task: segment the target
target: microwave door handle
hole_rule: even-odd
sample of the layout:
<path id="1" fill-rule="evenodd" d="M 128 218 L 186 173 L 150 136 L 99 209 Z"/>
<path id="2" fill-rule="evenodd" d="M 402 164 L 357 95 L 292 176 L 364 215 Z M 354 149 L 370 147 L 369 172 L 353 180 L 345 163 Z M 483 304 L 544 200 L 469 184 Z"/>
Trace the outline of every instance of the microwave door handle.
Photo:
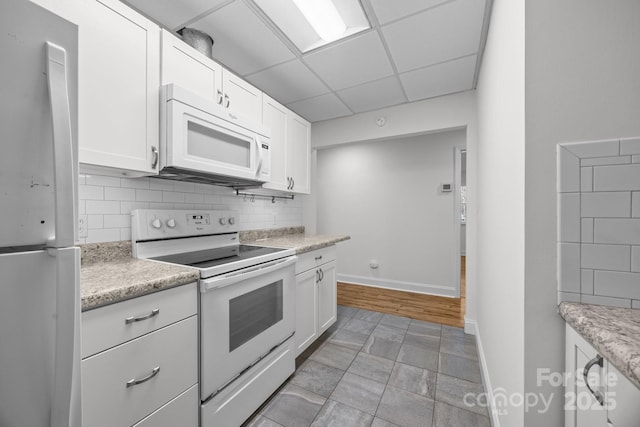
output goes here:
<path id="1" fill-rule="evenodd" d="M 68 247 L 74 245 L 76 232 L 74 185 L 74 180 L 75 173 L 71 124 L 71 118 L 67 80 L 67 57 L 65 49 L 50 42 L 46 43 L 47 80 L 52 117 L 53 139 L 53 165 L 55 193 L 55 236 L 51 237 L 47 243 L 49 247 Z"/>
<path id="2" fill-rule="evenodd" d="M 228 286 L 249 279 L 276 271 L 294 264 L 297 260 L 297 256 L 291 256 L 287 258 L 267 263 L 241 270 L 237 272 L 230 273 L 209 279 L 201 280 L 201 292 L 203 293 Z"/>
<path id="3" fill-rule="evenodd" d="M 255 176 L 258 177 L 262 169 L 263 162 L 264 160 L 264 156 L 262 152 L 261 147 L 260 141 L 258 137 L 255 137 L 254 140 L 256 144 L 258 163 L 256 169 Z"/>

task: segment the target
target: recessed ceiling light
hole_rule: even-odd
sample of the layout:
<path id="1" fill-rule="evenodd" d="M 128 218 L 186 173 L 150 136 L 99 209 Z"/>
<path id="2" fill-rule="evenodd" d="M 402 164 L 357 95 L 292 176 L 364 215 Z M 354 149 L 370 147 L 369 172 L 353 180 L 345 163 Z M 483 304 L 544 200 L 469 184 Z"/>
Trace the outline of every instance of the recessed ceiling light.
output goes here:
<path id="1" fill-rule="evenodd" d="M 253 0 L 272 21 L 296 46 L 300 51 L 304 53 L 362 31 L 370 27 L 359 0 Z"/>

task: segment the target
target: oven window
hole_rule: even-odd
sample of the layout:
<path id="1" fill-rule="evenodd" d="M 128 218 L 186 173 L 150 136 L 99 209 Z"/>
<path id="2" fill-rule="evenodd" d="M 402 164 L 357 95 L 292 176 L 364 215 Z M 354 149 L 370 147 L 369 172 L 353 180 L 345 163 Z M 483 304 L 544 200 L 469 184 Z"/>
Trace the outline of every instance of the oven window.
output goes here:
<path id="1" fill-rule="evenodd" d="M 188 121 L 188 143 L 187 150 L 190 155 L 201 158 L 238 166 L 248 168 L 250 167 L 251 149 L 253 141 L 248 137 L 237 134 L 237 138 L 233 136 L 232 131 L 223 132 L 212 128 L 208 128 L 196 123 Z"/>
<path id="2" fill-rule="evenodd" d="M 283 281 L 280 280 L 273 283 L 237 297 L 230 300 L 229 305 L 229 323 L 230 327 L 229 346 L 229 352 L 231 352 L 246 342 L 247 342 L 283 319 Z"/>

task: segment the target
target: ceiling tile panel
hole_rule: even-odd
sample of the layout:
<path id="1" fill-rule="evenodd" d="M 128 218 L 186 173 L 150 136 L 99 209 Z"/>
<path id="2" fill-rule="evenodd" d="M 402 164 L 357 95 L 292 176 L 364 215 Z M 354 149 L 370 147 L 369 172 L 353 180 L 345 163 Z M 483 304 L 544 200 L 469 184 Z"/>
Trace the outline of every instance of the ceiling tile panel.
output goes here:
<path id="1" fill-rule="evenodd" d="M 431 65 L 478 52 L 481 35 L 484 11 L 484 0 L 457 0 L 382 27 L 384 36 L 399 73 Z"/>
<path id="2" fill-rule="evenodd" d="M 304 60 L 309 66 L 315 72 L 334 90 L 338 90 L 375 80 L 392 75 L 393 70 L 379 36 L 376 31 L 370 31 L 364 34 L 303 56 Z"/>
<path id="3" fill-rule="evenodd" d="M 289 104 L 286 106 L 310 122 L 326 120 L 344 116 L 351 115 L 351 112 L 334 94 L 331 93 Z"/>
<path id="4" fill-rule="evenodd" d="M 126 0 L 125 2 L 131 5 L 170 29 L 175 30 L 182 28 L 183 24 L 189 21 L 197 16 L 222 4 L 230 0 L 183 0 L 179 1 L 173 0 Z"/>
<path id="5" fill-rule="evenodd" d="M 467 57 L 409 72 L 400 75 L 401 82 L 410 101 L 414 101 L 468 90 L 472 88 L 477 56 L 475 55 Z"/>
<path id="6" fill-rule="evenodd" d="M 374 110 L 403 103 L 406 101 L 402 88 L 396 76 L 392 76 L 380 80 L 345 89 L 338 92 L 338 96 L 342 99 L 351 110 L 357 113 Z"/>
<path id="7" fill-rule="evenodd" d="M 263 71 L 247 76 L 247 80 L 280 102 L 285 104 L 320 95 L 329 92 L 328 88 L 299 60 L 295 60 L 282 64 L 278 65 Z"/>
<path id="8" fill-rule="evenodd" d="M 371 0 L 371 4 L 378 19 L 379 24 L 383 25 L 387 23 L 410 15 L 445 2 L 449 0 L 404 0 L 400 1 L 380 0 Z"/>
<path id="9" fill-rule="evenodd" d="M 294 55 L 285 45 L 242 1 L 236 1 L 189 25 L 191 27 L 208 33 L 214 40 L 213 55 L 215 59 L 240 75 L 246 75 L 292 59 Z"/>

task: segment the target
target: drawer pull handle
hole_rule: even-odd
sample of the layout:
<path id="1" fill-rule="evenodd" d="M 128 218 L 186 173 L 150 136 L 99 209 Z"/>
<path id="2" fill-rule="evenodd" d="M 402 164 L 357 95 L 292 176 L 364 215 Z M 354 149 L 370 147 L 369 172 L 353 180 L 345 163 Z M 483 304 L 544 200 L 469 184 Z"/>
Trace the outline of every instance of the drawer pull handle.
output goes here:
<path id="1" fill-rule="evenodd" d="M 153 309 L 148 315 L 139 317 L 129 317 L 125 319 L 125 324 L 129 324 L 149 319 L 159 314 L 159 309 Z"/>
<path id="2" fill-rule="evenodd" d="M 583 372 L 583 376 L 585 384 L 588 389 L 596 399 L 600 405 L 604 405 L 604 398 L 602 394 L 598 391 L 594 391 L 591 387 L 589 383 L 588 376 L 590 370 L 594 365 L 598 365 L 599 367 L 603 367 L 603 359 L 601 355 L 597 355 L 585 365 Z"/>
<path id="3" fill-rule="evenodd" d="M 127 382 L 126 385 L 127 388 L 143 383 L 151 379 L 157 375 L 160 371 L 160 366 L 156 366 L 149 375 L 140 379 L 132 379 Z"/>
<path id="4" fill-rule="evenodd" d="M 317 261 L 322 260 L 323 256 L 322 258 L 322 255 L 315 257 L 316 262 Z"/>

